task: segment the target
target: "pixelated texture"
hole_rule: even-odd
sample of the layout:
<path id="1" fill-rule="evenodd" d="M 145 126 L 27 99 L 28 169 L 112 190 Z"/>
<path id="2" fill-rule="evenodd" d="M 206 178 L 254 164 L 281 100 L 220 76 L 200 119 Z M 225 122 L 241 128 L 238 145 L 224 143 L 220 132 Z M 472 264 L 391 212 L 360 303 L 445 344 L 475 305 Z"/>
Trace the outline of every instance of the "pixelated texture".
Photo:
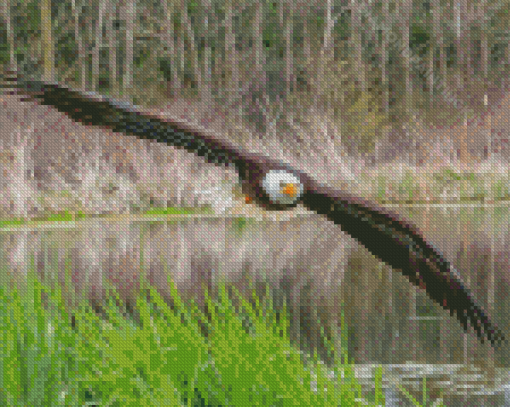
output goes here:
<path id="1" fill-rule="evenodd" d="M 242 317 L 242 327 L 236 327 L 227 310 L 208 303 L 204 288 L 218 301 L 218 284 L 224 280 L 249 299 L 253 282 L 258 297 L 266 299 L 265 283 L 278 313 L 285 304 L 289 313 L 289 341 L 296 349 L 319 356 L 331 369 L 334 361 L 325 337 L 356 362 L 356 374 L 367 398 L 376 374 L 372 364 L 384 364 L 383 387 L 387 406 L 409 402 L 398 390 L 399 384 L 421 401 L 422 387 L 407 380 L 410 376 L 426 377 L 428 398 L 446 405 L 508 405 L 508 320 L 509 214 L 506 202 L 510 194 L 508 134 L 510 48 L 508 38 L 508 1 L 395 3 L 322 2 L 312 6 L 299 2 L 214 2 L 149 4 L 100 0 L 93 7 L 64 1 L 61 6 L 9 4 L 4 11 L 5 50 L 0 56 L 4 65 L 0 111 L 0 213 L 2 217 L 2 285 L 33 270 L 47 282 L 51 276 L 71 283 L 65 303 L 83 297 L 105 321 L 109 284 L 117 289 L 131 323 L 147 330 L 109 333 L 110 357 L 100 356 L 81 342 L 70 347 L 90 360 L 115 359 L 118 367 L 102 372 L 103 390 L 92 381 L 49 387 L 28 380 L 21 393 L 16 385 L 0 384 L 28 406 L 36 400 L 95 401 L 127 393 L 135 405 L 191 403 L 250 405 L 268 389 L 274 399 L 301 401 L 301 405 L 333 404 L 318 388 L 317 377 L 306 385 L 314 390 L 307 396 L 294 375 L 275 375 L 274 370 L 290 363 L 268 349 L 271 342 L 253 315 Z M 74 360 L 72 354 L 51 358 L 57 334 L 85 327 L 85 320 L 78 314 L 48 322 L 42 318 L 40 297 L 29 312 L 6 300 L 2 317 L 3 355 L 21 354 L 22 371 L 0 366 L 14 384 L 34 366 L 38 380 L 56 359 Z M 192 323 L 177 318 L 175 331 L 140 309 L 141 274 L 156 287 L 167 303 L 176 305 L 166 278 L 170 275 L 186 305 L 193 300 L 205 315 Z M 13 315 L 51 344 L 46 348 L 26 338 L 18 349 Z M 122 376 L 145 383 L 134 391 L 116 380 Z M 35 348 L 47 349 L 43 362 L 31 362 L 30 353 Z M 14 399 L 0 395 L 1 405 L 17 405 Z M 239 343 L 241 332 L 260 338 Z M 172 389 L 160 390 L 168 376 Z M 91 334 L 99 341 L 99 328 Z"/>

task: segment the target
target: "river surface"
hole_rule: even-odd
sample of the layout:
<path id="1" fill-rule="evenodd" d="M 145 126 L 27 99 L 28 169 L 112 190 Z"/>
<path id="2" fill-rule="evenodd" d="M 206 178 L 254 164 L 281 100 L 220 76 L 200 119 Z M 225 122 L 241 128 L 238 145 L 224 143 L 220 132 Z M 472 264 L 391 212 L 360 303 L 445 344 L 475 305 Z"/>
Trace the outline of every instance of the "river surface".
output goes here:
<path id="1" fill-rule="evenodd" d="M 171 275 L 182 296 L 203 303 L 203 287 L 214 288 L 221 279 L 234 284 L 243 294 L 248 294 L 250 280 L 260 289 L 260 284 L 268 283 L 278 308 L 285 297 L 291 313 L 291 339 L 305 351 L 317 348 L 320 356 L 329 363 L 318 335 L 322 326 L 330 333 L 340 333 L 339 310 L 343 309 L 349 337 L 348 352 L 357 364 L 356 370 L 365 392 L 370 392 L 374 365 L 384 364 L 383 383 L 389 405 L 408 405 L 395 384 L 400 384 L 420 400 L 422 380 L 425 376 L 430 399 L 436 399 L 443 388 L 443 404 L 448 405 L 510 405 L 509 378 L 510 357 L 508 345 L 495 350 L 480 344 L 472 332 L 466 335 L 457 320 L 427 298 L 424 292 L 414 289 L 405 278 L 377 260 L 358 243 L 330 222 L 317 215 L 301 214 L 271 219 L 263 219 L 198 215 L 127 216 L 6 228 L 0 230 L 1 275 L 22 278 L 32 266 L 43 279 L 64 281 L 67 266 L 76 292 L 98 302 L 105 296 L 105 279 L 112 283 L 126 300 L 135 298 L 141 271 L 168 298 L 167 271 Z M 507 206 L 457 205 L 422 206 L 390 208 L 415 223 L 425 236 L 459 271 L 467 285 L 503 331 L 510 338 L 509 265 L 510 261 L 509 210 Z"/>

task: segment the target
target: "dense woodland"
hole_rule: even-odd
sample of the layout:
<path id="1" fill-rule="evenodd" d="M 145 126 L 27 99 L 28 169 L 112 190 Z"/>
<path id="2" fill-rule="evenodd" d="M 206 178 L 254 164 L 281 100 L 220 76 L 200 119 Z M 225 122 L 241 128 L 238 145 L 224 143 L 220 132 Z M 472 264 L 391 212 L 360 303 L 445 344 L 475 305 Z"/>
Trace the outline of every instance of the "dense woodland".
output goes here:
<path id="1" fill-rule="evenodd" d="M 304 123 L 319 110 L 342 130 L 340 141 L 350 153 L 377 156 L 378 145 L 390 143 L 395 129 L 414 127 L 417 121 L 443 127 L 474 119 L 502 99 L 510 65 L 509 0 L 358 1 L 354 0 L 301 1 L 203 0 L 188 1 L 49 0 L 21 2 L 6 0 L 0 10 L 0 63 L 32 76 L 64 82 L 71 86 L 130 99 L 141 106 L 163 105 L 172 100 L 188 99 L 201 102 L 204 107 L 222 106 L 233 121 L 240 121 L 254 133 L 289 137 L 293 126 Z M 448 140 L 444 146 L 468 161 L 468 147 L 462 148 L 462 140 Z M 482 153 L 487 157 L 495 140 L 487 139 Z M 415 139 L 410 131 L 403 136 Z"/>

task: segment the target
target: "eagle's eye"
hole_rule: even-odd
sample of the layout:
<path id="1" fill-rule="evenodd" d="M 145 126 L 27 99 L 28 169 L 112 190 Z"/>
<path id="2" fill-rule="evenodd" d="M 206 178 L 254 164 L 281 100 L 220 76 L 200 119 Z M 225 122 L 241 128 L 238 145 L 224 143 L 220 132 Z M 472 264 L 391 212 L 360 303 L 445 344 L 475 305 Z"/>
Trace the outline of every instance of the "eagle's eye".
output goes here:
<path id="1" fill-rule="evenodd" d="M 303 186 L 298 177 L 297 177 L 291 173 L 284 170 L 272 170 L 267 173 L 262 182 L 263 189 L 272 203 L 277 204 L 290 205 L 295 203 L 299 198 L 303 192 Z"/>

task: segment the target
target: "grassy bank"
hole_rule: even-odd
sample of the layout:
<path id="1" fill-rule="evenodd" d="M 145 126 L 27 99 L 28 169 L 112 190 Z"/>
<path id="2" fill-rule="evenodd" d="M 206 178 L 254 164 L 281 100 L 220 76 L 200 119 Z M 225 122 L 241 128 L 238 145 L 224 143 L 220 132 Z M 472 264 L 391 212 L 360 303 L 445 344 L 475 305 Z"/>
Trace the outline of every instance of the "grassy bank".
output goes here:
<path id="1" fill-rule="evenodd" d="M 57 214 L 49 214 L 45 216 L 37 217 L 31 219 L 19 218 L 8 218 L 0 219 L 0 229 L 2 228 L 20 226 L 36 226 L 48 222 L 72 222 L 95 218 L 111 218 L 115 216 L 110 214 L 96 215 L 85 214 L 81 212 L 73 213 L 65 210 Z M 169 207 L 167 208 L 153 208 L 138 214 L 138 216 L 171 215 L 185 215 L 208 214 L 214 213 L 208 208 L 177 208 Z"/>
<path id="2" fill-rule="evenodd" d="M 374 398 L 369 401 L 361 399 L 361 387 L 355 380 L 352 365 L 338 363 L 335 367 L 337 381 L 326 378 L 326 369 L 313 357 L 306 360 L 290 343 L 288 336 L 288 321 L 286 311 L 275 313 L 268 295 L 261 305 L 254 294 L 251 303 L 241 297 L 234 288 L 221 283 L 217 301 L 208 297 L 208 315 L 203 314 L 196 306 L 185 306 L 171 284 L 172 307 L 168 306 L 152 286 L 145 285 L 134 308 L 127 307 L 113 290 L 100 316 L 85 301 L 71 307 L 64 298 L 69 298 L 69 277 L 62 288 L 53 283 L 42 283 L 36 276 L 32 266 L 24 286 L 2 281 L 0 288 L 0 330 L 2 347 L 0 353 L 0 404 L 5 406 L 60 405 L 142 406 L 173 405 L 243 406 L 248 405 L 286 406 L 297 405 L 337 406 L 342 405 L 385 405 L 380 383 L 381 373 L 376 377 Z M 343 361 L 347 361 L 346 348 L 342 346 Z M 346 330 L 342 330 L 342 343 L 346 343 Z M 332 339 L 330 349 L 335 352 Z"/>

